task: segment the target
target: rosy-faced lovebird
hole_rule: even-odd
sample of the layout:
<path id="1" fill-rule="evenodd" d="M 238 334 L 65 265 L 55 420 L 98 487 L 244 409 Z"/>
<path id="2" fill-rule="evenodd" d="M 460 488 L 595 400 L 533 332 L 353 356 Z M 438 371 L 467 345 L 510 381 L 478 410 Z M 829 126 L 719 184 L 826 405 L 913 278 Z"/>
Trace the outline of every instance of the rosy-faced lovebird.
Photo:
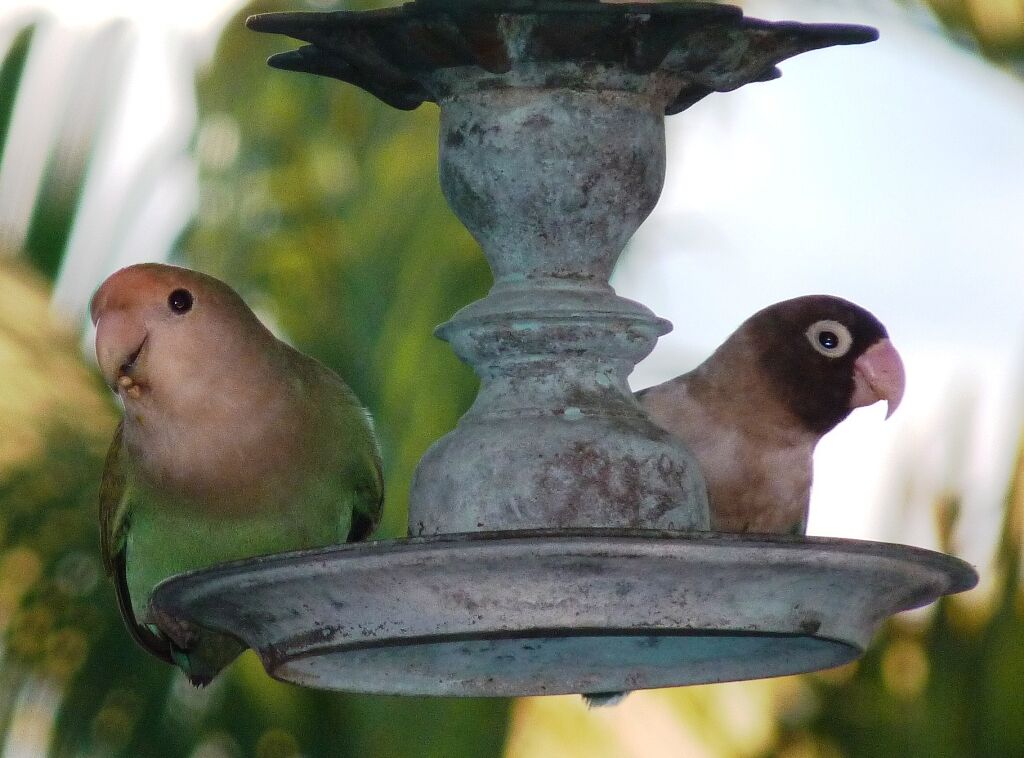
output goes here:
<path id="1" fill-rule="evenodd" d="M 751 316 L 697 368 L 670 381 L 635 393 L 638 401 L 655 423 L 684 441 L 698 460 L 707 483 L 712 531 L 804 535 L 807 521 L 812 477 L 812 455 L 817 442 L 855 409 L 885 400 L 890 416 L 899 404 L 905 387 L 903 363 L 878 319 L 860 306 L 835 296 L 813 295 L 784 301 L 767 307 Z M 626 693 L 592 693 L 584 696 L 591 707 L 617 703 Z"/>
<path id="2" fill-rule="evenodd" d="M 112 577 L 122 617 L 133 639 L 154 656 L 180 667 L 194 685 L 206 684 L 245 648 L 227 635 L 172 633 L 150 614 L 149 601 L 153 587 L 168 576 L 226 561 L 365 539 L 374 530 L 381 512 L 383 493 L 380 456 L 368 415 L 348 386 L 333 371 L 275 338 L 234 291 L 220 280 L 191 270 L 160 264 L 139 264 L 110 275 L 92 298 L 91 315 L 96 327 L 96 353 L 104 379 L 121 400 L 124 411 L 108 455 L 100 491 L 101 550 L 106 569 Z"/>

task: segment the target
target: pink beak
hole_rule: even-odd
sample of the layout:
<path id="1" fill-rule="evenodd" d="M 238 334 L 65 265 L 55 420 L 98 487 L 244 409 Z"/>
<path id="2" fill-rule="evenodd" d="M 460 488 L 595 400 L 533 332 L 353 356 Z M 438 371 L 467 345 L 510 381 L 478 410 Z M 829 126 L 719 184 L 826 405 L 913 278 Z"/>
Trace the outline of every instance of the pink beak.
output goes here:
<path id="1" fill-rule="evenodd" d="M 116 392 L 118 379 L 121 374 L 133 367 L 129 364 L 136 357 L 147 336 L 145 325 L 132 314 L 122 310 L 113 310 L 97 315 L 96 350 L 99 367 L 108 385 Z"/>
<path id="2" fill-rule="evenodd" d="M 902 360 L 889 339 L 881 339 L 866 350 L 854 363 L 854 391 L 850 401 L 850 409 L 871 405 L 880 400 L 887 401 L 887 419 L 893 414 L 899 405 L 903 395 L 905 386 L 905 375 Z"/>

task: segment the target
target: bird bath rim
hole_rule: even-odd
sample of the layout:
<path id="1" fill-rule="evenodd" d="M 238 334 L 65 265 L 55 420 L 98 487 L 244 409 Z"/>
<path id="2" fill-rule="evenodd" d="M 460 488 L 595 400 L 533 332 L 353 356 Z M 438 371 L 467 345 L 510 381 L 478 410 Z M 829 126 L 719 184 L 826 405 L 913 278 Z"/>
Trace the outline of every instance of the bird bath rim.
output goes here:
<path id="1" fill-rule="evenodd" d="M 228 563 L 167 579 L 154 591 L 153 606 L 159 615 L 238 636 L 257 653 L 273 677 L 306 686 L 345 691 L 418 695 L 506 696 L 608 691 L 684 685 L 793 674 L 839 665 L 860 656 L 885 617 L 973 587 L 978 575 L 963 560 L 924 549 L 887 543 L 829 538 L 632 530 L 582 529 L 459 534 L 352 544 Z"/>

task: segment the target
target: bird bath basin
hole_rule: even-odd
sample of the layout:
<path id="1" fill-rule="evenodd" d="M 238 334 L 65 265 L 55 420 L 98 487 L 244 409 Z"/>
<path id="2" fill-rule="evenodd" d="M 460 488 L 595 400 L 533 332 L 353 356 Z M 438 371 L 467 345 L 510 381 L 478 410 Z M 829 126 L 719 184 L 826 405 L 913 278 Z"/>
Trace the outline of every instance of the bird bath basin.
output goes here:
<path id="1" fill-rule="evenodd" d="M 252 559 L 171 578 L 158 586 L 152 601 L 157 616 L 234 635 L 254 649 L 272 676 L 305 685 L 358 692 L 479 696 L 604 692 L 775 676 L 831 667 L 858 657 L 887 616 L 974 586 L 975 571 L 956 558 L 906 546 L 832 539 L 710 533 L 703 476 L 687 448 L 648 420 L 630 393 L 626 377 L 671 326 L 640 304 L 617 296 L 607 280 L 625 243 L 656 204 L 665 175 L 664 120 L 710 94 L 778 77 L 777 62 L 823 46 L 871 42 L 877 33 L 869 27 L 768 22 L 745 18 L 737 7 L 697 3 L 605 4 L 583 0 L 422 0 L 382 11 L 266 14 L 249 19 L 250 28 L 302 38 L 309 45 L 271 58 L 271 66 L 348 80 L 399 109 L 436 101 L 441 110 L 440 177 L 449 204 L 482 245 L 496 279 L 489 296 L 464 308 L 437 331 L 481 377 L 480 395 L 456 428 L 426 452 L 410 491 L 409 538 Z"/>
<path id="2" fill-rule="evenodd" d="M 921 549 L 855 540 L 589 529 L 456 535 L 361 544 L 243 561 L 167 580 L 156 593 L 162 609 L 212 629 L 236 634 L 259 654 L 268 672 L 280 679 L 310 686 L 358 692 L 429 695 L 531 695 L 610 691 L 737 680 L 797 673 L 844 664 L 863 653 L 878 625 L 892 613 L 924 605 L 940 595 L 969 589 L 976 581 L 973 570 L 957 559 Z"/>

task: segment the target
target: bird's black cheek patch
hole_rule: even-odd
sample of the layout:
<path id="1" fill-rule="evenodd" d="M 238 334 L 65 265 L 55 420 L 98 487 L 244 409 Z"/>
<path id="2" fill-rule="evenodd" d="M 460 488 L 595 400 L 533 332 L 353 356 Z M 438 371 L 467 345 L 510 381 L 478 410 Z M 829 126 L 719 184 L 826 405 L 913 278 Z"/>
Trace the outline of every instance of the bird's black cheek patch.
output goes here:
<path id="1" fill-rule="evenodd" d="M 818 434 L 825 434 L 850 414 L 849 401 L 853 391 L 852 361 L 844 359 L 831 359 L 815 354 L 814 359 L 802 361 L 799 379 L 788 382 L 787 403 L 791 410 L 808 430 Z"/>

